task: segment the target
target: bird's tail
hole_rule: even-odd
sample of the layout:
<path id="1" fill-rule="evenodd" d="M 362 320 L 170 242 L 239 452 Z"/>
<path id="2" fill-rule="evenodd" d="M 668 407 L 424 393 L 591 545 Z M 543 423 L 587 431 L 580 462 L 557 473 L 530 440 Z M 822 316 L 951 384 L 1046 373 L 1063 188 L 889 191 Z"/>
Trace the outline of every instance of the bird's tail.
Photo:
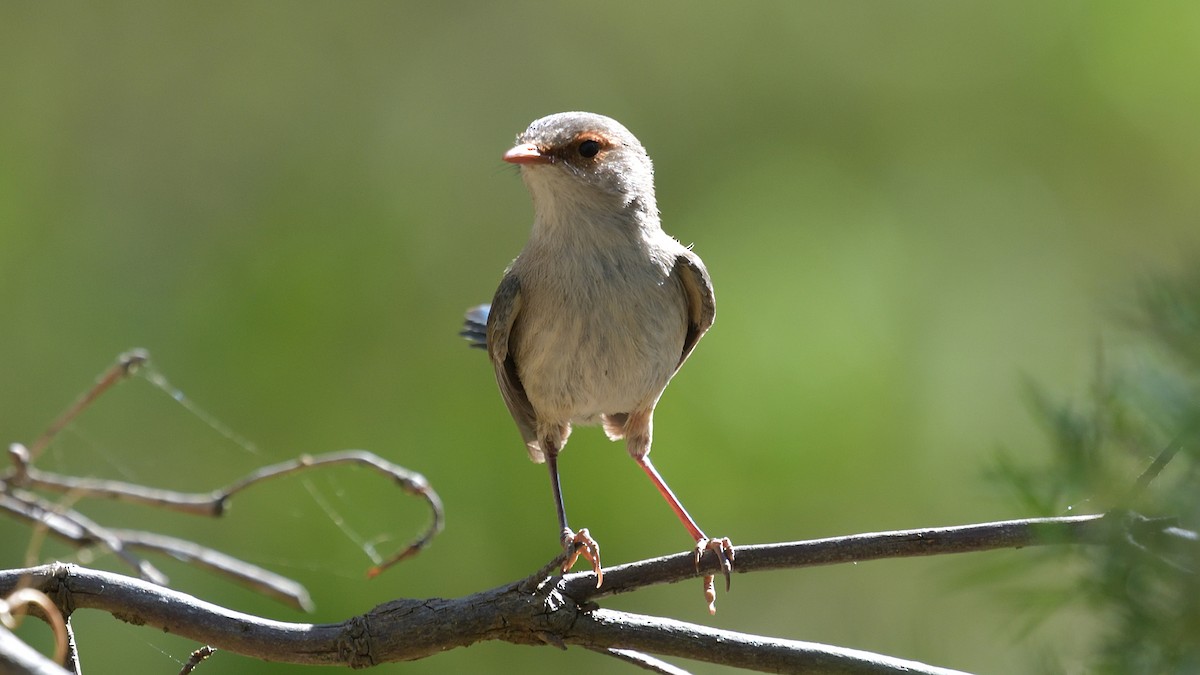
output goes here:
<path id="1" fill-rule="evenodd" d="M 463 328 L 458 334 L 467 340 L 470 347 L 486 349 L 486 332 L 487 322 L 490 310 L 490 304 L 482 304 L 471 308 L 466 312 Z"/>

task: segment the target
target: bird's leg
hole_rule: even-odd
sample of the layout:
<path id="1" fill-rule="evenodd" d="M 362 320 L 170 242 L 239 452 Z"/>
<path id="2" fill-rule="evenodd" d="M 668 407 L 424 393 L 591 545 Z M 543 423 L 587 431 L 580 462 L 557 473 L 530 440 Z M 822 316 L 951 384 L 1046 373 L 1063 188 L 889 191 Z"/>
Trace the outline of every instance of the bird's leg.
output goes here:
<path id="1" fill-rule="evenodd" d="M 546 461 L 550 474 L 553 492 L 561 531 L 560 542 L 569 555 L 561 568 L 564 574 L 575 564 L 580 554 L 589 561 L 597 577 L 596 588 L 600 587 L 603 580 L 603 571 L 601 565 L 599 544 L 591 537 L 587 527 L 574 533 L 568 526 L 557 464 L 558 449 L 547 444 Z"/>
<path id="2" fill-rule="evenodd" d="M 699 527 L 652 464 L 648 453 L 634 459 L 645 472 L 696 542 L 695 551 L 695 564 L 698 572 L 702 553 L 706 549 L 711 550 L 716 554 L 726 581 L 726 589 L 729 590 L 731 573 L 735 554 L 731 541 L 727 538 L 709 539 Z M 709 613 L 715 613 L 715 591 L 713 587 L 714 575 L 707 575 L 704 581 L 706 599 L 709 604 Z"/>

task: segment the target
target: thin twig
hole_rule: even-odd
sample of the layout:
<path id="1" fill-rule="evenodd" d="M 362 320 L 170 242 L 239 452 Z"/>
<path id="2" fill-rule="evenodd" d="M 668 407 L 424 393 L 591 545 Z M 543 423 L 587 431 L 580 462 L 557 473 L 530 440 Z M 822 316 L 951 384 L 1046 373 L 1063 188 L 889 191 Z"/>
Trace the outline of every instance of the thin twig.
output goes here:
<path id="1" fill-rule="evenodd" d="M 179 675 L 190 675 L 199 664 L 214 654 L 218 650 L 206 645 L 192 652 L 189 659 L 180 670 Z"/>
<path id="2" fill-rule="evenodd" d="M 1168 443 L 1136 480 L 1127 497 L 1125 503 L 1130 504 L 1143 493 L 1149 485 L 1165 468 L 1181 449 L 1185 446 L 1187 442 L 1193 440 L 1196 432 L 1194 424 L 1187 427 Z"/>
<path id="3" fill-rule="evenodd" d="M 55 639 L 54 661 L 59 664 L 65 663 L 69 646 L 67 626 L 63 614 L 43 591 L 27 587 L 16 589 L 0 600 L 0 623 L 10 629 L 15 629 L 27 612 L 29 607 L 34 607 L 42 613 L 41 618 L 50 623 Z"/>
<path id="4" fill-rule="evenodd" d="M 0 509 L 26 520 L 63 539 L 86 545 L 97 545 L 109 550 L 137 572 L 139 577 L 158 584 L 167 584 L 168 578 L 151 563 L 129 551 L 125 543 L 111 531 L 75 510 L 48 501 L 35 494 L 22 490 L 11 489 L 6 493 L 0 491 Z"/>
<path id="5" fill-rule="evenodd" d="M 588 644 L 618 644 L 638 650 L 766 672 L 808 672 L 853 675 L 912 674 L 931 675 L 963 675 L 960 671 L 938 668 L 921 663 L 858 650 L 807 642 L 750 635 L 669 619 L 602 609 L 582 614 L 575 622 L 567 638 L 569 642 Z"/>
<path id="6" fill-rule="evenodd" d="M 77 642 L 75 636 L 74 627 L 68 615 L 65 623 L 67 635 L 67 657 L 64 666 L 74 675 L 81 675 L 82 671 Z"/>
<path id="7" fill-rule="evenodd" d="M 104 371 L 93 386 L 87 390 L 75 401 L 29 446 L 31 459 L 36 459 L 59 432 L 93 402 L 98 397 L 115 384 L 135 373 L 137 368 L 149 359 L 148 352 L 142 349 L 135 349 L 119 355 L 117 363 Z"/>
<path id="8" fill-rule="evenodd" d="M 429 526 L 405 547 L 386 560 L 368 570 L 369 578 L 420 552 L 444 527 L 444 511 L 439 497 L 424 477 L 363 450 L 350 450 L 300 458 L 260 468 L 224 488 L 207 493 L 190 493 L 153 488 L 121 481 L 79 477 L 43 471 L 34 466 L 35 460 L 60 431 L 112 386 L 130 376 L 150 360 L 146 350 L 134 349 L 119 356 L 116 364 L 105 370 L 94 384 L 72 403 L 28 448 L 16 442 L 9 447 L 10 469 L 0 476 L 0 509 L 36 523 L 38 527 L 70 541 L 104 546 L 135 568 L 142 577 L 163 584 L 168 579 L 150 564 L 126 551 L 128 543 L 70 507 L 53 505 L 38 496 L 14 488 L 25 488 L 70 495 L 72 502 L 85 498 L 101 498 L 144 505 L 197 515 L 222 516 L 230 498 L 255 484 L 317 467 L 344 464 L 365 465 L 393 479 L 408 494 L 422 497 L 428 505 L 432 516 Z M 311 607 L 307 593 L 301 585 L 213 550 L 174 538 L 138 533 L 133 537 L 141 548 L 152 549 L 207 566 L 296 606 Z M 157 374 L 156 380 L 162 385 L 166 379 Z"/>
<path id="9" fill-rule="evenodd" d="M 128 548 L 162 553 L 184 562 L 221 574 L 260 594 L 273 598 L 295 609 L 311 613 L 315 609 L 309 593 L 302 584 L 266 569 L 188 540 L 144 531 L 120 529 L 109 529 L 111 533 L 121 539 Z"/>
<path id="10" fill-rule="evenodd" d="M 72 673 L 31 647 L 8 629 L 0 625 L 0 673 L 28 674 L 33 675 L 73 675 Z"/>
<path id="11" fill-rule="evenodd" d="M 152 488 L 126 482 L 74 477 L 42 471 L 29 464 L 30 453 L 19 444 L 12 444 L 9 454 L 13 462 L 10 485 L 68 494 L 74 497 L 104 498 L 162 508 L 195 515 L 220 516 L 233 496 L 262 482 L 288 476 L 312 469 L 345 464 L 366 466 L 392 479 L 408 494 L 422 498 L 430 509 L 431 519 L 427 528 L 406 546 L 388 559 L 368 571 L 368 576 L 375 576 L 393 565 L 418 553 L 444 528 L 444 511 L 440 498 L 423 476 L 363 450 L 347 450 L 315 456 L 306 456 L 257 469 L 226 487 L 207 493 L 188 493 Z M 81 531 L 92 542 L 102 545 L 118 554 L 147 578 L 165 583 L 167 578 L 144 561 L 127 553 L 125 545 L 111 533 L 73 509 L 59 509 L 30 493 L 13 491 L 13 498 L 0 493 L 0 508 L 35 522 L 44 522 L 52 533 L 67 539 L 79 539 Z M 254 575 L 238 577 L 240 582 L 272 587 L 272 582 Z M 200 558 L 180 553 L 177 557 Z M 40 519 L 50 519 L 54 516 L 54 524 Z"/>
<path id="12" fill-rule="evenodd" d="M 663 675 L 691 675 L 688 671 L 656 658 L 643 653 L 627 649 L 609 648 L 597 648 L 587 647 L 592 651 L 613 657 L 642 669 Z"/>

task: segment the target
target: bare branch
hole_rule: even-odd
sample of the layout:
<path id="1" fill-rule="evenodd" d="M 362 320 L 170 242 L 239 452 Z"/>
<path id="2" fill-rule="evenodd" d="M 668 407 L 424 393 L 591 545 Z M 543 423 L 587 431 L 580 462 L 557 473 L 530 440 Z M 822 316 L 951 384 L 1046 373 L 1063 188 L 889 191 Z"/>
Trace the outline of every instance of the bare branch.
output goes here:
<path id="1" fill-rule="evenodd" d="M 765 672 L 815 672 L 830 675 L 866 675 L 902 673 L 936 675 L 949 675 L 961 672 L 857 650 L 806 642 L 749 635 L 674 620 L 603 609 L 598 609 L 579 615 L 567 637 L 574 644 L 620 645 L 638 650 Z"/>
<path id="2" fill-rule="evenodd" d="M 0 600 L 0 623 L 7 628 L 14 629 L 28 612 L 30 606 L 41 612 L 41 617 L 49 623 L 53 631 L 55 639 L 55 662 L 62 663 L 66 660 L 69 648 L 67 627 L 62 613 L 42 591 L 28 587 L 16 589 Z"/>
<path id="3" fill-rule="evenodd" d="M 621 646 L 757 670 L 787 670 L 862 674 L 891 673 L 919 673 L 940 674 L 952 672 L 908 661 L 817 644 L 739 634 L 676 621 L 597 609 L 584 611 L 554 591 L 544 596 L 518 593 L 517 583 L 458 599 L 395 600 L 339 624 L 293 624 L 264 619 L 229 610 L 133 578 L 66 565 L 54 565 L 0 574 L 0 589 L 18 573 L 56 597 L 68 597 L 75 607 L 110 610 L 115 617 L 139 625 L 149 625 L 255 658 L 301 664 L 363 667 L 388 662 L 418 659 L 483 640 L 500 640 L 520 644 L 573 644 L 593 649 Z"/>
<path id="4" fill-rule="evenodd" d="M 603 589 L 595 590 L 591 571 L 560 576 L 550 564 L 535 576 L 459 599 L 396 599 L 338 624 L 295 624 L 269 620 L 222 608 L 130 577 L 58 564 L 0 573 L 0 594 L 21 584 L 42 590 L 68 614 L 76 608 L 96 608 L 136 625 L 149 625 L 233 652 L 261 659 L 301 664 L 338 664 L 355 667 L 422 658 L 487 639 L 534 645 L 575 645 L 629 659 L 640 653 L 685 657 L 750 669 L 847 673 L 946 673 L 950 671 L 864 652 L 803 642 L 735 633 L 677 621 L 599 609 L 588 599 L 653 584 L 699 577 L 716 571 L 717 560 L 706 559 L 698 571 L 690 552 L 609 568 Z M 1148 520 L 1132 514 L 1018 520 L 964 526 L 875 533 L 811 541 L 739 548 L 738 573 L 888 558 L 1059 544 L 1096 544 L 1127 545 L 1127 539 L 1156 542 L 1163 537 L 1173 546 L 1197 546 L 1197 535 L 1163 520 Z"/>
<path id="5" fill-rule="evenodd" d="M 69 617 L 66 618 L 66 626 L 68 647 L 67 658 L 64 665 L 73 675 L 79 675 L 82 671 L 79 655 L 78 647 L 75 635 L 74 627 Z"/>
<path id="6" fill-rule="evenodd" d="M 123 541 L 109 530 L 75 510 L 57 505 L 29 492 L 10 488 L 7 492 L 0 492 L 0 508 L 31 522 L 53 534 L 69 541 L 101 546 L 112 552 L 137 572 L 141 578 L 161 584 L 167 583 L 167 577 L 152 564 L 128 551 Z"/>
<path id="7" fill-rule="evenodd" d="M 134 349 L 118 356 L 117 363 L 104 371 L 93 386 L 87 390 L 43 432 L 30 446 L 30 457 L 35 460 L 58 433 L 94 401 L 98 397 L 114 385 L 132 374 L 150 358 L 144 349 Z"/>
<path id="8" fill-rule="evenodd" d="M 299 608 L 312 609 L 307 591 L 297 583 L 258 567 L 197 544 L 166 536 L 134 531 L 106 529 L 75 510 L 56 505 L 32 493 L 11 488 L 18 486 L 70 494 L 74 497 L 105 498 L 169 509 L 195 515 L 220 516 L 233 496 L 259 483 L 312 469 L 345 464 L 366 466 L 392 479 L 408 494 L 421 497 L 430 508 L 431 523 L 410 543 L 387 560 L 367 571 L 371 577 L 422 550 L 444 527 L 444 512 L 440 499 L 424 477 L 363 450 L 349 450 L 299 458 L 260 468 L 226 487 L 209 493 L 187 493 L 151 488 L 126 482 L 81 478 L 41 471 L 29 464 L 30 453 L 20 444 L 11 444 L 9 454 L 14 466 L 8 474 L 9 493 L 0 492 L 0 508 L 42 527 L 55 536 L 79 545 L 98 545 L 111 550 L 136 569 L 143 578 L 165 584 L 168 579 L 149 563 L 129 552 L 129 548 L 139 548 L 166 553 L 182 560 L 194 562 Z"/>
<path id="9" fill-rule="evenodd" d="M 71 675 L 71 673 L 55 663 L 49 658 L 39 653 L 6 628 L 0 625 L 0 673 L 19 675 Z"/>
<path id="10" fill-rule="evenodd" d="M 128 548 L 158 552 L 226 576 L 258 593 L 275 599 L 293 608 L 312 613 L 314 606 L 310 595 L 303 585 L 279 574 L 190 541 L 160 534 L 136 530 L 110 529 L 111 533 L 120 538 Z"/>
<path id="11" fill-rule="evenodd" d="M 189 493 L 153 488 L 127 482 L 74 476 L 42 471 L 32 464 L 58 433 L 101 395 L 139 369 L 150 360 L 147 351 L 137 348 L 124 354 L 98 378 L 97 382 L 77 398 L 28 448 L 17 442 L 9 445 L 10 469 L 0 475 L 0 509 L 33 523 L 39 531 L 49 533 L 80 546 L 96 545 L 108 549 L 136 570 L 141 577 L 164 585 L 168 578 L 148 562 L 128 552 L 129 547 L 153 550 L 208 568 L 301 609 L 312 609 L 306 589 L 297 583 L 209 548 L 175 538 L 142 532 L 104 528 L 71 507 L 53 503 L 26 489 L 69 495 L 71 501 L 87 498 L 101 498 L 212 517 L 223 515 L 228 499 L 255 484 L 314 468 L 342 464 L 364 465 L 392 479 L 408 494 L 423 498 L 433 514 L 429 526 L 403 549 L 367 571 L 372 578 L 393 565 L 418 553 L 444 528 L 444 511 L 439 497 L 424 477 L 363 450 L 348 450 L 317 456 L 304 455 L 296 459 L 260 468 L 224 488 L 207 493 Z M 165 379 L 158 373 L 152 380 L 165 387 Z"/>
<path id="12" fill-rule="evenodd" d="M 636 651 L 625 649 L 609 648 L 605 649 L 599 648 L 588 648 L 593 651 L 616 658 L 630 664 L 661 675 L 689 675 L 689 671 L 684 670 L 664 661 Z"/>
<path id="13" fill-rule="evenodd" d="M 861 534 L 804 541 L 762 545 L 738 545 L 735 573 L 741 574 L 759 571 L 796 568 L 890 558 L 936 555 L 1021 547 L 1065 542 L 1078 543 L 1103 543 L 1115 524 L 1110 523 L 1114 515 L 1084 515 L 1068 517 L 1023 519 L 970 525 Z M 606 568 L 603 587 L 595 588 L 595 577 L 590 571 L 568 575 L 564 589 L 567 594 L 581 601 L 627 592 L 646 586 L 680 581 L 721 571 L 715 555 L 705 554 L 698 571 L 694 564 L 694 551 L 682 553 Z"/>
<path id="14" fill-rule="evenodd" d="M 199 664 L 214 654 L 217 650 L 207 645 L 192 652 L 189 659 L 180 670 L 179 675 L 190 675 Z"/>
<path id="15" fill-rule="evenodd" d="M 435 519 L 429 530 L 440 530 L 442 505 L 424 477 L 383 459 L 366 450 L 346 450 L 316 456 L 304 455 L 299 458 L 260 468 L 225 487 L 206 493 L 190 493 L 154 488 L 122 481 L 78 477 L 39 470 L 30 464 L 32 452 L 24 452 L 21 444 L 12 444 L 9 452 L 14 466 L 3 479 L 10 485 L 93 498 L 99 498 L 144 505 L 200 516 L 219 516 L 223 514 L 227 501 L 236 494 L 260 482 L 293 474 L 316 467 L 341 464 L 359 464 L 367 466 L 395 480 L 407 493 L 423 497 L 429 503 Z M 421 540 L 433 536 L 427 533 Z"/>
<path id="16" fill-rule="evenodd" d="M 1158 454 L 1149 466 L 1140 474 L 1123 503 L 1133 503 L 1146 489 L 1149 485 L 1165 468 L 1180 450 L 1190 442 L 1194 442 L 1196 431 L 1194 423 L 1176 435 Z"/>

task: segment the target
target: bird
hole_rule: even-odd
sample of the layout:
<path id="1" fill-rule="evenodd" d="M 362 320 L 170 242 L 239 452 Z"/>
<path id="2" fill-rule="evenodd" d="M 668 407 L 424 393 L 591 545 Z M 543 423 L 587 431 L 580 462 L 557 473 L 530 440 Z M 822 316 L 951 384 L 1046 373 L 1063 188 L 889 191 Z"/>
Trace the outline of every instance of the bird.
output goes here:
<path id="1" fill-rule="evenodd" d="M 697 570 L 706 549 L 715 552 L 728 589 L 735 553 L 729 538 L 708 538 L 650 461 L 653 413 L 662 392 L 714 322 L 715 303 L 711 278 L 699 255 L 662 230 L 655 194 L 653 166 L 645 148 L 627 128 L 612 118 L 589 112 L 560 112 L 533 121 L 502 158 L 517 167 L 534 203 L 533 223 L 527 243 L 505 272 L 491 303 L 470 308 L 461 334 L 474 346 L 487 349 L 502 397 L 534 462 L 548 465 L 560 530 L 560 542 L 567 554 L 561 570 L 566 573 L 581 555 L 591 563 L 599 588 L 604 581 L 599 546 L 586 527 L 574 532 L 568 524 L 557 462 L 574 425 L 600 425 L 610 441 L 624 440 L 629 454 L 653 483 L 695 542 L 694 557 Z M 709 611 L 715 613 L 714 575 L 703 577 Z"/>

